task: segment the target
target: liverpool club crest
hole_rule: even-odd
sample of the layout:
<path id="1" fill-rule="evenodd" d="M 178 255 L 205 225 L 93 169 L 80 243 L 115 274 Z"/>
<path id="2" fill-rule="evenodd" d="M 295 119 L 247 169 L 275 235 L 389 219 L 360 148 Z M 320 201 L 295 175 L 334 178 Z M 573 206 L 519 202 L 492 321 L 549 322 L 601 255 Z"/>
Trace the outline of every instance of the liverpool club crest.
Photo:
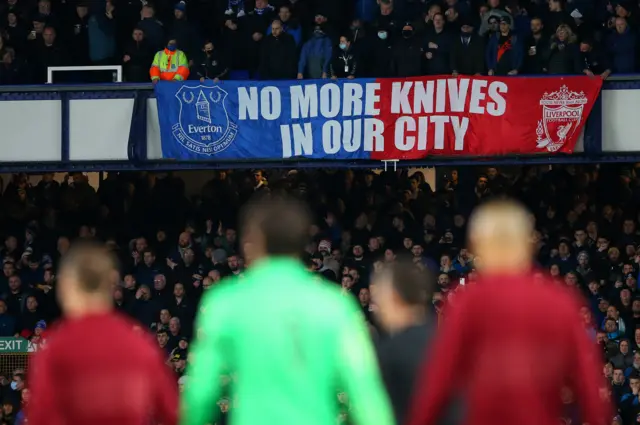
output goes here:
<path id="1" fill-rule="evenodd" d="M 542 119 L 538 122 L 537 131 L 537 148 L 541 149 L 545 149 L 550 152 L 557 152 L 567 141 L 578 134 L 574 134 L 579 130 L 583 115 L 584 109 L 584 105 L 589 102 L 584 92 L 579 92 L 570 91 L 564 84 L 559 91 L 544 94 L 539 102 L 542 107 Z"/>

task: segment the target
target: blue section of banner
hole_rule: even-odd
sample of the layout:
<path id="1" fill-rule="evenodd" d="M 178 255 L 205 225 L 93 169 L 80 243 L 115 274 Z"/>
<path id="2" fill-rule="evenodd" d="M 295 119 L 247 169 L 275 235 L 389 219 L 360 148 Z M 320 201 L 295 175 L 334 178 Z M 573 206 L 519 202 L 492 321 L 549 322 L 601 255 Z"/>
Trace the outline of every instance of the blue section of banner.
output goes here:
<path id="1" fill-rule="evenodd" d="M 281 160 L 294 157 L 315 159 L 354 160 L 368 159 L 370 154 L 359 146 L 362 139 L 364 112 L 344 118 L 340 99 L 333 99 L 331 107 L 339 109 L 333 118 L 326 118 L 318 109 L 318 92 L 325 81 L 307 81 L 303 84 L 293 85 L 289 82 L 239 82 L 233 81 L 179 84 L 171 82 L 161 82 L 156 85 L 155 92 L 157 97 L 163 158 L 182 160 Z M 339 124 L 341 135 L 337 138 L 323 137 L 324 124 L 333 120 Z M 292 106 L 292 90 L 307 90 L 312 91 L 302 96 L 297 96 Z M 323 140 L 342 140 L 340 147 L 323 146 Z M 294 146 L 293 140 L 307 140 L 306 149 Z M 374 80 L 361 79 L 356 82 L 363 87 Z M 334 81 L 341 89 L 345 81 Z M 304 97 L 310 102 L 297 102 Z M 351 145 L 352 139 L 357 146 Z"/>

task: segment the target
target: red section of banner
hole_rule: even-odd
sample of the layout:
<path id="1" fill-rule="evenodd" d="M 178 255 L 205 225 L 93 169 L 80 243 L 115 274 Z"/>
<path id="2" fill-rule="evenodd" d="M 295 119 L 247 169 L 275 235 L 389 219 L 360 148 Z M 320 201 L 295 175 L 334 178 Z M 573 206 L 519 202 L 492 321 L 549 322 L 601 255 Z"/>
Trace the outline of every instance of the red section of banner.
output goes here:
<path id="1" fill-rule="evenodd" d="M 398 80 L 382 79 L 377 81 L 380 85 L 379 117 L 384 125 L 384 140 L 394 143 L 385 143 L 384 152 L 371 152 L 371 158 L 380 160 L 403 159 L 419 159 L 432 155 L 455 156 L 488 156 L 518 154 L 537 154 L 572 153 L 602 86 L 602 79 L 584 76 L 532 78 L 526 77 L 499 78 L 489 77 L 448 77 L 440 76 Z"/>

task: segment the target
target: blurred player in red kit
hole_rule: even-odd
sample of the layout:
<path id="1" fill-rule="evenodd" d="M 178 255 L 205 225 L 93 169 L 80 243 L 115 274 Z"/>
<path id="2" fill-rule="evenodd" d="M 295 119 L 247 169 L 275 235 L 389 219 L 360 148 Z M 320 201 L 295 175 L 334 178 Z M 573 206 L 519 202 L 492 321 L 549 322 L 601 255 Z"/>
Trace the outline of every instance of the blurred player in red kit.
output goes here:
<path id="1" fill-rule="evenodd" d="M 423 365 L 406 425 L 434 425 L 453 400 L 461 402 L 464 407 L 463 425 L 517 424 L 522 425 L 557 425 L 564 412 L 560 394 L 564 386 L 572 389 L 580 408 L 581 424 L 598 425 L 608 424 L 613 415 L 611 407 L 600 399 L 598 390 L 601 385 L 599 370 L 600 354 L 589 339 L 579 316 L 580 302 L 564 288 L 548 282 L 535 283 L 532 271 L 533 246 L 531 242 L 533 219 L 522 206 L 514 202 L 502 200 L 483 204 L 473 213 L 469 226 L 469 240 L 472 252 L 480 257 L 480 277 L 477 285 L 467 286 L 455 295 L 428 362 Z"/>
<path id="2" fill-rule="evenodd" d="M 166 365 L 160 351 L 153 341 L 133 329 L 134 324 L 113 310 L 112 287 L 118 276 L 115 257 L 105 248 L 91 243 L 75 246 L 64 256 L 60 267 L 58 296 L 65 318 L 49 332 L 47 344 L 43 350 L 36 354 L 29 378 L 32 402 L 25 413 L 30 425 L 147 425 L 152 424 L 173 425 L 177 424 L 178 396 L 176 379 Z"/>

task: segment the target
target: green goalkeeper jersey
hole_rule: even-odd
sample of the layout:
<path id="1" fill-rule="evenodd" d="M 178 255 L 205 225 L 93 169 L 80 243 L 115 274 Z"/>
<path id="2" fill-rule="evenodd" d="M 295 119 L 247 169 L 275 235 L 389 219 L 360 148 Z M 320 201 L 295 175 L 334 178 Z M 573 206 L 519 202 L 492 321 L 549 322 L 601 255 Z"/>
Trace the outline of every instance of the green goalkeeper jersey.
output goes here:
<path id="1" fill-rule="evenodd" d="M 235 402 L 230 425 L 335 425 L 339 410 L 337 395 L 338 388 L 349 396 L 351 408 L 349 416 L 354 425 L 394 425 L 392 409 L 381 379 L 369 334 L 362 312 L 352 296 L 343 296 L 336 285 L 320 281 L 294 259 L 270 258 L 256 263 L 242 278 L 228 279 L 204 293 L 196 323 L 196 333 L 187 370 L 188 380 L 182 396 L 181 425 L 203 425 L 215 422 L 218 410 L 216 404 L 223 392 L 219 376 L 232 370 L 238 378 L 231 386 Z"/>

